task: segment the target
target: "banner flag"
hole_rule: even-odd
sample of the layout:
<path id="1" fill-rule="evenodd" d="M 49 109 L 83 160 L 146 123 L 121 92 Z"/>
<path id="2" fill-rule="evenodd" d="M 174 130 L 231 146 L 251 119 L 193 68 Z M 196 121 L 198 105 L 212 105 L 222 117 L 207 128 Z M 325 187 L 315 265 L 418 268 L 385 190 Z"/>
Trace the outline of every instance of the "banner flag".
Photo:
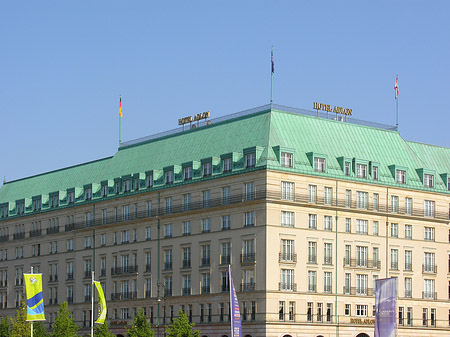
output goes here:
<path id="1" fill-rule="evenodd" d="M 121 98 L 120 96 L 119 109 L 119 116 L 122 117 L 123 117 L 122 109 Z"/>
<path id="2" fill-rule="evenodd" d="M 102 289 L 101 283 L 97 281 L 94 281 L 94 283 L 98 292 L 98 303 L 99 307 L 98 314 L 98 319 L 94 322 L 100 324 L 104 324 L 105 322 L 107 311 L 106 302 L 103 290 Z"/>
<path id="3" fill-rule="evenodd" d="M 397 278 L 389 278 L 385 279 L 380 279 L 376 280 L 375 305 L 375 337 L 395 337 L 397 332 L 396 308 L 397 294 Z"/>
<path id="4" fill-rule="evenodd" d="M 25 319 L 28 321 L 41 321 L 45 320 L 44 306 L 43 297 L 42 274 L 24 274 L 24 279 L 26 291 L 27 318 Z"/>
<path id="5" fill-rule="evenodd" d="M 230 293 L 230 300 L 231 322 L 231 337 L 240 337 L 242 336 L 242 332 L 240 312 L 239 305 L 231 273 L 231 269 L 229 265 L 228 270 L 229 277 Z"/>

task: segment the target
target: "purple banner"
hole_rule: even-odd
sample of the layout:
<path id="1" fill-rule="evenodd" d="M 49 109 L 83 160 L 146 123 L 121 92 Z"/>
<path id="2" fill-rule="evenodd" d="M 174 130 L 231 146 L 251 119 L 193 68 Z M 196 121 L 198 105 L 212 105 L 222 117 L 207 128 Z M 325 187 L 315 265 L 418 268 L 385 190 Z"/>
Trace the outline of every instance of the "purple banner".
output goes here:
<path id="1" fill-rule="evenodd" d="M 375 337 L 395 337 L 397 330 L 396 310 L 397 292 L 397 278 L 390 278 L 386 279 L 382 279 L 376 280 L 375 305 Z"/>
<path id="2" fill-rule="evenodd" d="M 231 273 L 231 269 L 229 265 L 228 270 L 229 277 L 230 293 L 230 299 L 231 321 L 231 336 L 234 337 L 240 337 L 242 336 L 242 332 L 240 312 L 239 305 Z"/>

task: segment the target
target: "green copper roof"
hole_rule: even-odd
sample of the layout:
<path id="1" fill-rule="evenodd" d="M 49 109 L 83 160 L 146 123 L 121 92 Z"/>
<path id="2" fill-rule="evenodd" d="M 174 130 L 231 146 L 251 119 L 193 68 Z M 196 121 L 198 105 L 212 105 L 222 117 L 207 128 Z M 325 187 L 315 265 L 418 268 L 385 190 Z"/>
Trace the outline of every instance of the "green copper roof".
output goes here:
<path id="1" fill-rule="evenodd" d="M 327 176 L 353 180 L 360 180 L 354 173 L 349 177 L 344 176 L 341 158 L 351 161 L 353 166 L 357 163 L 364 163 L 370 166 L 377 165 L 379 172 L 379 181 L 373 181 L 370 177 L 361 180 L 379 184 L 395 185 L 393 167 L 401 168 L 407 171 L 407 180 L 404 188 L 423 189 L 423 172 L 431 172 L 435 177 L 435 187 L 431 190 L 448 194 L 445 178 L 450 172 L 450 149 L 406 141 L 396 132 L 381 128 L 370 127 L 345 122 L 278 110 L 271 110 L 266 106 L 251 112 L 231 116 L 227 119 L 222 118 L 209 125 L 186 131 L 170 132 L 164 136 L 122 146 L 114 156 L 83 164 L 6 183 L 0 190 L 0 205 L 10 202 L 9 208 L 14 216 L 14 201 L 61 191 L 60 197 L 69 189 L 76 188 L 80 189 L 89 184 L 95 184 L 137 174 L 142 180 L 146 171 L 161 172 L 170 165 L 179 169 L 188 162 L 198 163 L 192 166 L 198 167 L 200 162 L 212 157 L 213 169 L 213 177 L 222 175 L 220 157 L 226 154 L 231 154 L 233 158 L 233 171 L 237 173 L 245 171 L 244 158 L 245 151 L 256 151 L 256 167 Z M 280 150 L 293 153 L 294 161 L 294 168 L 285 168 L 280 165 Z M 325 157 L 326 161 L 326 173 L 314 173 L 312 161 L 313 156 Z M 197 174 L 197 179 L 202 179 L 201 175 Z"/>

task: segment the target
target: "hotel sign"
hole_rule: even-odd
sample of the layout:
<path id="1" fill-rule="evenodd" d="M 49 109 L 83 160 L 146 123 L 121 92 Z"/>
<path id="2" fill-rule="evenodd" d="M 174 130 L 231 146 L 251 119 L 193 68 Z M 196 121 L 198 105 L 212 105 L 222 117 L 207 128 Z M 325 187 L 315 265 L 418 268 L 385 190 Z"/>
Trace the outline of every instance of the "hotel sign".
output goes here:
<path id="1" fill-rule="evenodd" d="M 315 102 L 313 102 L 313 108 L 317 110 L 321 110 L 323 111 L 337 113 L 347 115 L 352 115 L 352 109 L 336 106 L 332 109 L 331 105 Z"/>
<path id="2" fill-rule="evenodd" d="M 210 117 L 210 112 L 208 111 L 206 112 L 201 113 L 194 115 L 196 116 L 190 116 L 178 119 L 178 125 L 182 125 L 190 123 L 204 119 L 206 119 Z"/>

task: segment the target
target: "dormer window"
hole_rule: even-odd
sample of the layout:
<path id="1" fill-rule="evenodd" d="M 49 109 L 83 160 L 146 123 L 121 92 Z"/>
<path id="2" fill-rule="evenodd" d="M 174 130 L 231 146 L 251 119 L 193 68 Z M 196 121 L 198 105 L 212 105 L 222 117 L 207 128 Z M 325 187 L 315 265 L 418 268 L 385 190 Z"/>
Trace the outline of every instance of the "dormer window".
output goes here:
<path id="1" fill-rule="evenodd" d="M 254 153 L 250 153 L 245 155 L 246 168 L 251 168 L 255 167 L 256 161 L 256 154 Z"/>
<path id="2" fill-rule="evenodd" d="M 40 211 L 41 209 L 41 199 L 34 199 L 32 203 L 32 207 L 33 211 Z M 24 212 L 20 213 L 23 214 L 23 213 Z"/>
<path id="3" fill-rule="evenodd" d="M 192 166 L 187 166 L 189 167 L 185 167 L 183 171 L 184 171 L 184 180 L 192 180 Z"/>
<path id="4" fill-rule="evenodd" d="M 102 197 L 107 197 L 108 193 L 108 186 L 107 184 L 103 184 L 102 187 Z"/>
<path id="5" fill-rule="evenodd" d="M 357 177 L 360 178 L 367 178 L 367 165 L 363 164 L 358 164 L 356 165 L 357 173 Z"/>
<path id="6" fill-rule="evenodd" d="M 57 195 L 51 195 L 50 198 L 50 208 L 58 207 L 59 203 L 59 196 Z"/>
<path id="7" fill-rule="evenodd" d="M 212 164 L 209 162 L 203 164 L 203 175 L 204 177 L 209 176 L 211 176 L 212 172 Z"/>
<path id="8" fill-rule="evenodd" d="M 325 158 L 315 157 L 314 158 L 314 171 L 317 172 L 325 172 Z"/>
<path id="9" fill-rule="evenodd" d="M 227 158 L 223 159 L 223 173 L 230 172 L 232 171 L 232 158 Z"/>
<path id="10" fill-rule="evenodd" d="M 121 182 L 117 181 L 115 183 L 115 193 L 118 194 L 120 193 L 120 183 Z"/>
<path id="11" fill-rule="evenodd" d="M 346 161 L 344 165 L 344 172 L 345 176 L 350 176 L 351 174 L 351 162 L 347 161 Z"/>
<path id="12" fill-rule="evenodd" d="M 131 179 L 126 179 L 124 182 L 124 192 L 127 193 L 131 191 Z"/>
<path id="13" fill-rule="evenodd" d="M 293 153 L 281 152 L 281 166 L 283 167 L 287 167 L 292 168 L 293 166 Z"/>
<path id="14" fill-rule="evenodd" d="M 424 174 L 424 186 L 429 188 L 433 188 L 434 186 L 434 176 L 430 174 Z"/>
<path id="15" fill-rule="evenodd" d="M 68 202 L 69 204 L 73 204 L 75 200 L 75 193 L 73 192 L 68 192 Z"/>
<path id="16" fill-rule="evenodd" d="M 140 179 L 139 177 L 135 177 L 134 182 L 134 186 L 136 191 L 139 190 L 140 184 Z"/>
<path id="17" fill-rule="evenodd" d="M 165 174 L 165 184 L 173 184 L 174 178 L 174 174 L 173 170 L 169 170 L 171 171 L 166 171 Z"/>
<path id="18" fill-rule="evenodd" d="M 450 190 L 450 178 L 448 178 L 447 181 L 447 188 L 449 192 Z"/>
<path id="19" fill-rule="evenodd" d="M 396 172 L 396 182 L 400 184 L 406 184 L 406 172 L 405 170 L 401 170 L 397 169 Z"/>
<path id="20" fill-rule="evenodd" d="M 24 214 L 24 204 L 23 202 L 19 202 L 18 204 L 17 202 L 17 214 Z"/>
<path id="21" fill-rule="evenodd" d="M 6 205 L 2 206 L 0 208 L 0 217 L 3 218 L 7 217 L 8 215 L 8 206 Z"/>
<path id="22" fill-rule="evenodd" d="M 153 186 L 153 176 L 152 174 L 148 174 L 146 177 L 146 184 L 148 188 L 152 188 Z"/>
<path id="23" fill-rule="evenodd" d="M 85 200 L 91 200 L 92 198 L 92 188 L 86 188 L 85 191 Z"/>
<path id="24" fill-rule="evenodd" d="M 378 168 L 377 166 L 373 166 L 372 171 L 372 176 L 373 180 L 378 180 Z"/>

